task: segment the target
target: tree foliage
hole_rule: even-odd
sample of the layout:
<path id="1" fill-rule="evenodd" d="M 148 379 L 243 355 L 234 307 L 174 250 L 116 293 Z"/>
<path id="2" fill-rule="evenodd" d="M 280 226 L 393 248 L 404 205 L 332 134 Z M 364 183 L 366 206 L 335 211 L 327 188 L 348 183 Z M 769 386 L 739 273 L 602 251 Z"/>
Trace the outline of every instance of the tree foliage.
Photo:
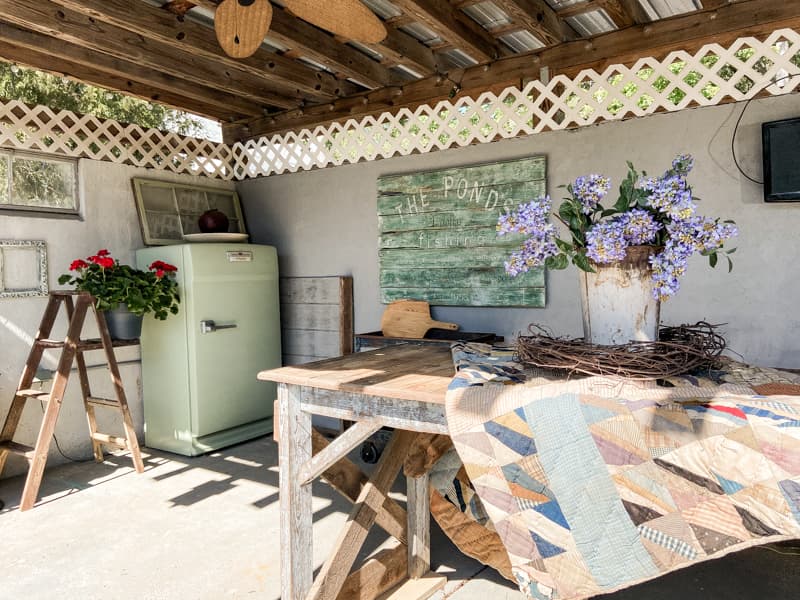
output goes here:
<path id="1" fill-rule="evenodd" d="M 206 137 L 206 125 L 197 117 L 165 106 L 46 73 L 0 62 L 0 97 L 11 100 L 17 100 L 30 104 L 39 104 L 59 110 L 67 110 L 78 113 L 94 115 L 101 118 L 136 124 L 145 127 L 172 131 L 184 135 Z"/>

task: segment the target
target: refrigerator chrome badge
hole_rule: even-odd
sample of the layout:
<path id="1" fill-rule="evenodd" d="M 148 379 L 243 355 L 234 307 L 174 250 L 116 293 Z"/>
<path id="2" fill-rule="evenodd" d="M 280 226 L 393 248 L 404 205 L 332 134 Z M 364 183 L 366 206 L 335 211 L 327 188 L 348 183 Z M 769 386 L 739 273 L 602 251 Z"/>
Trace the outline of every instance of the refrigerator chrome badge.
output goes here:
<path id="1" fill-rule="evenodd" d="M 229 262 L 253 262 L 253 255 L 252 251 L 226 251 L 226 255 Z"/>

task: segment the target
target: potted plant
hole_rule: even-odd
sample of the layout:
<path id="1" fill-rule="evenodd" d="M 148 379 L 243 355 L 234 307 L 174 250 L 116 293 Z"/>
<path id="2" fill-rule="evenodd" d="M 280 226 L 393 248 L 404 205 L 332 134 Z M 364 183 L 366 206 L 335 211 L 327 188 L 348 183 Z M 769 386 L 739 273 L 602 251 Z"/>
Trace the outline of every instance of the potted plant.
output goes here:
<path id="1" fill-rule="evenodd" d="M 58 283 L 74 285 L 77 290 L 90 293 L 96 300 L 96 308 L 104 313 L 113 339 L 134 339 L 140 336 L 142 319 L 145 314 L 152 313 L 156 319 L 164 320 L 171 314 L 177 314 L 179 301 L 178 288 L 175 278 L 177 267 L 159 260 L 152 262 L 147 271 L 136 269 L 113 258 L 107 249 L 101 249 L 95 255 L 72 261 L 69 268 L 70 272 L 59 277 Z"/>
<path id="2" fill-rule="evenodd" d="M 695 253 L 707 256 L 712 267 L 716 266 L 720 255 L 725 256 L 732 267 L 729 255 L 736 249 L 724 250 L 725 241 L 739 234 L 733 220 L 721 221 L 696 214 L 697 200 L 686 178 L 694 165 L 690 155 L 680 155 L 673 160 L 671 167 L 660 177 L 649 178 L 628 162 L 628 174 L 620 185 L 618 199 L 608 209 L 602 204 L 611 187 L 610 178 L 596 174 L 580 177 L 566 187 L 568 194 L 554 216 L 570 232 L 567 239 L 560 238 L 554 224 L 550 223 L 551 199 L 547 196 L 522 204 L 515 210 L 500 216 L 497 227 L 498 235 L 517 233 L 527 236 L 520 249 L 512 253 L 505 265 L 506 272 L 513 277 L 541 265 L 550 269 L 565 269 L 571 261 L 580 271 L 585 341 L 600 344 L 620 344 L 633 340 L 654 341 L 658 335 L 659 303 L 678 293 L 680 276 L 684 274 L 689 256 Z"/>

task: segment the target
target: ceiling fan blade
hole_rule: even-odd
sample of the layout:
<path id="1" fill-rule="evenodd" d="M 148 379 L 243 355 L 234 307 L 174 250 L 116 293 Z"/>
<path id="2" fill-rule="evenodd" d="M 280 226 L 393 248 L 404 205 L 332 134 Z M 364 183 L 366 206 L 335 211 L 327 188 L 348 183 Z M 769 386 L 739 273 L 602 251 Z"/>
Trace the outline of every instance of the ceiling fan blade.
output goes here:
<path id="1" fill-rule="evenodd" d="M 272 19 L 273 10 L 269 0 L 223 0 L 216 9 L 214 19 L 214 27 L 219 44 L 228 55 L 235 58 L 245 58 L 253 55 L 262 43 L 270 26 Z"/>
<path id="2" fill-rule="evenodd" d="M 379 18 L 368 8 L 358 0 L 327 0 L 323 2 L 316 0 L 286 0 L 286 8 L 297 17 L 339 36 L 351 40 L 367 43 L 378 43 L 387 37 L 387 30 Z"/>

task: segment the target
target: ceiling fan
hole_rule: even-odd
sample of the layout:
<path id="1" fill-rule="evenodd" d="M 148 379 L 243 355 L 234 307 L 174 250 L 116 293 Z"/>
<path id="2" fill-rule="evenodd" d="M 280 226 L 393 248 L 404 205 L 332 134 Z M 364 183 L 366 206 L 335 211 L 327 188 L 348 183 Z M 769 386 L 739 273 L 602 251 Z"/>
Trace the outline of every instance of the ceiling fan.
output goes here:
<path id="1" fill-rule="evenodd" d="M 387 31 L 380 19 L 368 8 L 358 0 L 286 0 L 286 9 L 295 16 L 345 39 L 367 43 L 378 43 L 386 37 Z M 244 58 L 252 55 L 262 43 L 271 23 L 273 10 L 269 0 L 223 0 L 216 9 L 214 21 L 216 35 L 220 45 L 227 54 L 235 58 Z"/>

